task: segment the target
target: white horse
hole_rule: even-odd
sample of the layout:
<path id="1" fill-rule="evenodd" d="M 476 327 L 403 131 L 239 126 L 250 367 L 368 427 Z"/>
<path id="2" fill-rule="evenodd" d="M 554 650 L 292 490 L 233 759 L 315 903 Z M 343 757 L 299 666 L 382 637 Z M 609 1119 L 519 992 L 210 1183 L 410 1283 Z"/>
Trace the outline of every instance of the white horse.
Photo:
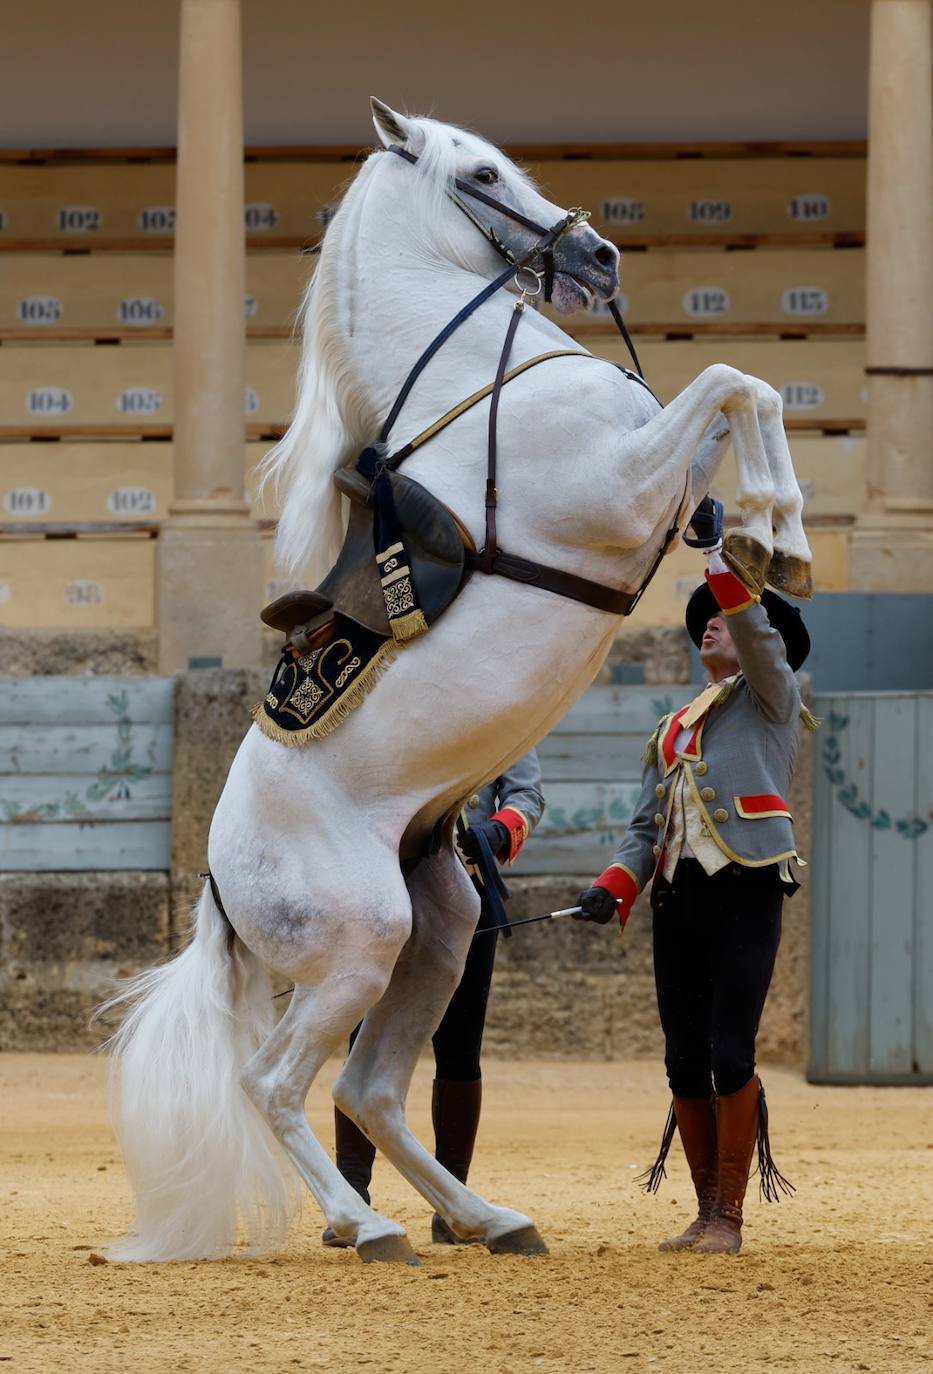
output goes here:
<path id="1" fill-rule="evenodd" d="M 138 1205 L 134 1231 L 111 1252 L 117 1259 L 160 1260 L 224 1256 L 245 1241 L 255 1249 L 281 1245 L 303 1178 L 333 1230 L 364 1258 L 417 1262 L 401 1226 L 368 1207 L 340 1174 L 305 1119 L 305 1098 L 321 1066 L 364 1024 L 334 1088 L 334 1099 L 460 1237 L 477 1238 L 494 1251 L 539 1252 L 545 1248 L 527 1215 L 487 1202 L 448 1173 L 411 1134 L 403 1112 L 411 1074 L 458 981 L 479 912 L 476 894 L 449 844 L 426 856 L 434 825 L 544 736 L 592 681 L 618 631 L 619 617 L 532 586 L 476 573 L 431 631 L 404 647 L 371 696 L 330 737 L 293 751 L 250 728 L 233 763 L 210 831 L 209 860 L 230 925 L 204 885 L 191 944 L 168 964 L 139 976 L 112 1004 L 128 1008 L 113 1045 L 121 1080 L 119 1131 Z M 708 368 L 664 409 L 618 368 L 584 356 L 551 360 L 525 373 L 503 391 L 499 419 L 499 544 L 509 551 L 620 589 L 637 589 L 675 518 L 681 530 L 710 485 L 731 433 L 738 466 L 739 550 L 753 551 L 775 584 L 804 593 L 810 556 L 777 393 L 761 381 L 722 364 Z M 294 423 L 267 463 L 284 494 L 278 550 L 291 572 L 327 569 L 339 544 L 343 517 L 332 474 L 372 441 L 414 361 L 440 328 L 503 267 L 493 247 L 447 195 L 457 177 L 547 227 L 563 216 L 499 150 L 468 132 L 427 119 L 405 117 L 374 100 L 374 122 L 381 141 L 416 154 L 416 165 L 377 150 L 360 168 L 331 224 L 302 308 L 303 350 Z M 493 377 L 515 297 L 499 291 L 458 330 L 421 375 L 396 426 L 397 440 L 412 436 Z M 482 545 L 488 407 L 480 404 L 415 453 L 403 468 L 449 507 Z M 556 247 L 553 302 L 566 313 L 618 289 L 618 252 L 581 224 Z M 581 348 L 538 312 L 526 311 L 514 341 L 513 363 L 558 347 Z M 478 202 L 472 207 L 519 259 L 533 246 L 535 233 Z M 275 1024 L 269 971 L 296 984 L 288 1009 Z"/>

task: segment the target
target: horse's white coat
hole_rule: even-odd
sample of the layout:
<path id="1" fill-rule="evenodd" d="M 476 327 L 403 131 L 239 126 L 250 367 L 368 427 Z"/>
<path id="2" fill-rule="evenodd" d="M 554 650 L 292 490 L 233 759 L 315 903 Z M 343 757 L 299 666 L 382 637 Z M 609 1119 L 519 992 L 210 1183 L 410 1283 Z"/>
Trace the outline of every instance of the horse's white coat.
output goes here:
<path id="1" fill-rule="evenodd" d="M 230 1251 L 238 1212 L 251 1240 L 273 1244 L 283 1235 L 288 1200 L 275 1159 L 283 1149 L 340 1235 L 359 1242 L 401 1234 L 401 1227 L 368 1208 L 345 1182 L 307 1125 L 303 1101 L 317 1071 L 365 1014 L 365 1024 L 334 1090 L 337 1100 L 457 1233 L 491 1241 L 528 1223 L 523 1214 L 488 1204 L 450 1176 L 412 1136 L 404 1121 L 404 1099 L 417 1055 L 438 1023 L 463 966 L 479 904 L 449 847 L 402 876 L 398 850 L 420 847 L 438 820 L 542 737 L 591 683 L 617 631 L 617 618 L 547 592 L 477 573 L 429 634 L 406 647 L 371 697 L 330 738 L 294 752 L 250 729 L 234 762 L 210 830 L 209 861 L 237 936 L 232 956 L 221 941 L 217 909 L 205 889 L 191 949 L 122 995 L 135 1006 L 115 1042 L 124 1082 L 120 1133 L 139 1204 L 135 1235 L 119 1251 L 126 1258 L 177 1258 Z M 425 120 L 408 120 L 374 102 L 376 126 L 385 143 L 401 142 L 420 155 L 417 167 L 380 152 L 364 164 L 330 227 L 303 309 L 304 345 L 294 423 L 267 465 L 285 500 L 278 542 L 286 565 L 325 572 L 340 540 L 341 512 L 331 473 L 373 438 L 415 359 L 439 330 L 502 266 L 493 249 L 444 194 L 450 177 L 492 166 L 500 176 L 491 192 L 545 226 L 563 217 L 500 152 L 473 135 Z M 766 384 L 723 365 L 709 368 L 664 410 L 616 368 L 584 356 L 545 363 L 508 385 L 499 416 L 499 541 L 502 548 L 620 588 L 637 587 L 676 514 L 682 528 L 718 466 L 730 431 L 736 452 L 743 529 L 766 547 L 780 550 L 810 560 L 777 396 Z M 468 320 L 423 372 L 391 436 L 397 446 L 492 378 L 515 299 L 502 291 Z M 406 461 L 405 470 L 448 504 L 482 544 L 488 406 L 481 404 Z M 570 275 L 606 297 L 616 288 L 616 251 L 581 226 L 558 248 L 555 304 L 574 309 L 586 294 Z M 518 329 L 511 362 L 572 343 L 554 324 L 528 309 Z M 268 1013 L 266 968 L 295 981 L 297 990 L 283 1019 L 248 1061 Z M 514 251 L 525 251 L 535 236 L 481 205 L 476 207 Z M 201 1017 L 202 977 L 222 990 Z M 275 1145 L 245 1098 L 249 1098 L 270 1126 Z M 237 1138 L 236 1168 L 222 1161 Z"/>

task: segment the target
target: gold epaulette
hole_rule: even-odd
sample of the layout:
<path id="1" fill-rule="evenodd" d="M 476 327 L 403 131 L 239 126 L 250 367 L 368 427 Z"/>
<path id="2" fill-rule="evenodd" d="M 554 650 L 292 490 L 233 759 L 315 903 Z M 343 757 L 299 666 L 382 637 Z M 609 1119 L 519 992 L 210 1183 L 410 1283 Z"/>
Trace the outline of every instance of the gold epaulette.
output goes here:
<path id="1" fill-rule="evenodd" d="M 814 716 L 806 706 L 801 704 L 799 715 L 801 721 L 807 730 L 812 732 L 817 730 L 822 723 L 822 720 Z"/>
<path id="2" fill-rule="evenodd" d="M 646 764 L 656 765 L 658 760 L 659 740 L 662 729 L 671 718 L 670 713 L 661 718 L 653 733 L 649 739 L 642 757 L 642 761 Z"/>

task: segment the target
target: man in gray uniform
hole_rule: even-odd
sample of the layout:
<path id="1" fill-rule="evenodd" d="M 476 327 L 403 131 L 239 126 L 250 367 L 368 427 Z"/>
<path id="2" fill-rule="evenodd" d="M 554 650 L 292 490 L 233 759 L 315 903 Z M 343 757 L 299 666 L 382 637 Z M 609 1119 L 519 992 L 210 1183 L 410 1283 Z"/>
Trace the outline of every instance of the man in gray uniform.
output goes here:
<path id="1" fill-rule="evenodd" d="M 482 1094 L 480 1052 L 498 937 L 491 931 L 505 921 L 501 898 L 508 896 L 498 876 L 497 864 L 513 863 L 544 811 L 540 768 L 534 748 L 468 800 L 457 824 L 457 846 L 483 903 L 475 937 L 471 944 L 462 977 L 433 1039 L 436 1073 L 431 1097 L 436 1159 L 462 1182 L 466 1183 L 480 1118 Z M 342 1174 L 367 1202 L 375 1148 L 355 1124 L 335 1108 L 336 1163 Z M 443 1244 L 462 1244 L 438 1213 L 432 1218 L 432 1241 Z M 324 1244 L 333 1244 L 336 1240 L 330 1228 L 324 1233 Z"/>
<path id="2" fill-rule="evenodd" d="M 705 584 L 696 590 L 687 606 L 686 623 L 710 681 L 690 705 L 662 719 L 647 745 L 642 793 L 632 822 L 612 862 L 580 898 L 580 919 L 606 923 L 617 913 L 623 928 L 638 892 L 652 878 L 653 941 L 658 1005 L 666 1042 L 665 1061 L 673 1102 L 659 1157 L 647 1176 L 646 1188 L 657 1190 L 675 1128 L 679 1131 L 698 1199 L 698 1217 L 682 1234 L 662 1243 L 661 1249 L 735 1253 L 741 1246 L 742 1207 L 754 1148 L 757 1140 L 763 1193 L 770 1199 L 789 1189 L 770 1158 L 764 1090 L 755 1072 L 755 1041 L 779 943 L 783 898 L 797 889 L 790 864 L 799 863 L 788 799 L 798 750 L 798 721 L 816 725 L 802 704 L 795 673 L 809 652 L 809 639 L 797 609 L 772 592 L 755 590 L 742 580 L 736 560 L 727 565 L 717 549 L 711 550 Z"/>

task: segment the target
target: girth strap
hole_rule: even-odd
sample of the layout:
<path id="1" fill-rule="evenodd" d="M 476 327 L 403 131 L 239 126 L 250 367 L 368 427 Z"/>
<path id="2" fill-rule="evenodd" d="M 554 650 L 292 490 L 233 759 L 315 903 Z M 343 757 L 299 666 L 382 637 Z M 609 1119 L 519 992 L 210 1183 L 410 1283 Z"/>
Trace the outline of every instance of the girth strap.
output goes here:
<path id="1" fill-rule="evenodd" d="M 617 590 L 583 577 L 499 551 L 489 561 L 484 552 L 466 550 L 465 564 L 468 569 L 501 576 L 508 579 L 535 586 L 610 613 L 624 616 L 628 614 L 640 594 Z"/>

